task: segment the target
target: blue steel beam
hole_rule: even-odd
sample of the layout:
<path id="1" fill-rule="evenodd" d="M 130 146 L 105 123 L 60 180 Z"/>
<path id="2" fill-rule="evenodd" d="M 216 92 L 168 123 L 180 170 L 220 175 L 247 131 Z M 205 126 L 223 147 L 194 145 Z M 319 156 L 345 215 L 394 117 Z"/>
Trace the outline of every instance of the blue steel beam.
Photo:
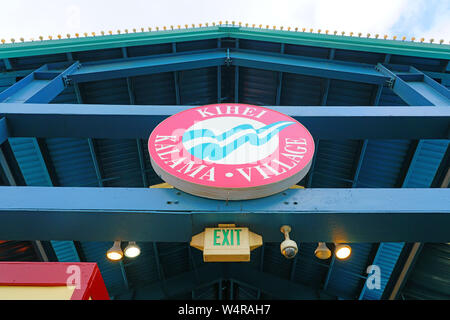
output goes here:
<path id="1" fill-rule="evenodd" d="M 283 74 L 282 72 L 278 72 L 278 82 L 276 94 L 276 105 L 279 106 L 280 104 L 282 90 Z"/>
<path id="2" fill-rule="evenodd" d="M 365 154 L 368 142 L 367 138 L 361 142 L 361 145 L 358 160 L 357 159 L 357 164 L 354 171 L 353 178 L 354 179 L 350 180 L 340 178 L 339 180 L 343 180 L 351 183 L 351 188 L 355 188 L 357 184 L 360 172 Z M 335 255 L 332 255 L 331 261 L 329 265 L 328 264 L 328 269 L 327 274 L 324 281 L 324 290 L 327 290 L 332 274 L 333 276 L 333 271 L 336 272 L 334 267 L 335 261 Z M 341 268 L 338 272 L 346 272 L 346 270 Z M 364 277 L 358 274 L 357 276 L 360 277 Z M 315 172 L 320 174 L 322 174 L 319 172 Z"/>
<path id="3" fill-rule="evenodd" d="M 382 73 L 391 78 L 391 82 L 390 86 L 394 92 L 399 96 L 407 103 L 412 106 L 450 106 L 450 91 L 444 86 L 435 81 L 431 78 L 420 71 L 413 67 L 407 67 L 407 68 L 396 66 L 387 67 L 379 63 L 376 68 Z M 389 68 L 396 69 L 395 72 Z"/>
<path id="4" fill-rule="evenodd" d="M 309 188 L 312 186 L 312 181 L 315 170 L 315 165 L 319 148 L 319 144 L 320 140 L 317 138 L 314 139 L 315 144 L 315 148 L 313 158 L 311 167 L 307 179 L 306 187 Z"/>
<path id="5" fill-rule="evenodd" d="M 46 137 L 99 138 L 119 139 L 134 138 L 148 139 L 151 132 L 161 121 L 174 114 L 194 106 L 133 106 L 113 105 L 23 104 L 0 104 L 0 116 L 4 116 L 7 120 L 10 137 Z M 368 107 L 353 107 L 269 107 L 292 117 L 301 122 L 311 133 L 317 139 L 448 139 L 450 135 L 450 109 L 446 107 L 412 107 L 408 108 L 390 107 L 366 108 Z"/>
<path id="6" fill-rule="evenodd" d="M 4 58 L 3 60 L 6 70 L 8 70 L 8 71 L 12 70 L 12 66 L 9 59 L 8 58 Z"/>
<path id="7" fill-rule="evenodd" d="M 140 139 L 136 139 L 136 143 L 137 147 L 139 160 L 140 164 L 140 169 L 144 187 L 148 187 L 148 181 L 147 176 L 145 172 L 145 164 L 142 149 L 141 143 Z M 127 84 L 127 88 L 129 96 L 130 104 L 133 105 L 135 104 L 135 93 L 132 78 L 128 77 L 126 78 Z M 102 183 L 103 180 L 99 179 L 100 174 L 98 173 L 101 172 L 97 169 L 98 165 L 98 162 L 95 155 L 95 151 L 92 145 L 92 139 L 88 139 L 88 141 L 92 155 L 95 156 L 94 163 L 99 183 Z M 78 103 L 80 104 L 84 103 L 82 101 L 80 92 L 76 83 L 75 84 L 77 97 Z M 124 58 L 128 58 L 127 48 L 126 50 L 125 46 L 122 50 L 122 54 Z M 177 105 L 179 102 L 179 97 L 177 94 Z M 172 48 L 175 48 L 175 44 L 174 43 Z M 174 53 L 176 50 L 174 49 Z"/>
<path id="8" fill-rule="evenodd" d="M 277 53 L 262 53 L 254 51 L 239 49 L 241 50 L 230 50 L 230 56 L 232 61 L 232 65 L 282 72 L 293 73 L 326 78 L 336 79 L 366 83 L 381 84 L 385 83 L 390 78 L 375 70 L 374 65 L 352 63 L 337 61 L 331 61 L 327 59 L 308 58 Z"/>
<path id="9" fill-rule="evenodd" d="M 327 274 L 325 278 L 323 289 L 324 291 L 328 290 L 328 286 L 331 276 L 335 261 L 335 255 L 333 254 L 331 258 L 331 261 L 329 265 L 328 264 L 328 269 Z"/>
<path id="10" fill-rule="evenodd" d="M 378 106 L 381 96 L 383 88 L 383 85 L 379 85 L 374 88 L 374 89 L 371 100 L 371 105 L 374 106 Z"/>
<path id="11" fill-rule="evenodd" d="M 0 146 L 8 139 L 9 133 L 8 135 L 8 130 L 6 122 L 6 119 L 2 117 L 0 117 Z"/>
<path id="12" fill-rule="evenodd" d="M 263 235 L 265 242 L 279 242 L 279 226 L 286 224 L 293 226 L 293 238 L 300 242 L 401 242 L 449 242 L 448 226 L 450 222 L 450 190 L 442 188 L 430 189 L 401 188 L 397 189 L 290 189 L 278 194 L 261 199 L 228 202 L 201 198 L 171 189 L 129 188 L 73 188 L 31 187 L 0 187 L 0 214 L 2 221 L 0 232 L 3 238 L 14 240 L 54 240 L 111 241 L 116 239 L 140 241 L 171 242 L 189 242 L 192 235 L 201 232 L 205 227 L 226 223 L 248 226 L 255 232 Z"/>
<path id="13" fill-rule="evenodd" d="M 235 66 L 234 69 L 235 67 L 234 87 L 235 85 L 234 92 L 234 102 L 237 103 L 239 102 L 239 66 Z M 235 46 L 237 50 L 239 47 L 239 39 L 234 40 L 236 41 Z M 229 54 L 229 51 L 227 51 L 227 54 Z M 230 57 L 229 57 L 230 59 L 232 58 Z"/>
<path id="14" fill-rule="evenodd" d="M 135 104 L 135 100 L 134 87 L 132 79 L 129 77 L 126 78 L 127 84 L 127 89 L 129 94 L 130 104 Z"/>
<path id="15" fill-rule="evenodd" d="M 280 278 L 271 274 L 262 272 L 248 265 L 240 264 L 230 264 L 229 269 L 229 274 L 231 279 L 237 282 L 244 283 L 252 287 L 259 288 L 261 291 L 279 299 L 313 300 L 320 298 L 319 293 L 316 289 L 285 279 Z"/>
<path id="16" fill-rule="evenodd" d="M 140 166 L 140 170 L 143 182 L 144 187 L 149 187 L 147 176 L 145 172 L 145 164 L 142 150 L 141 141 L 140 139 L 136 139 L 136 143 L 137 147 Z M 131 105 L 135 105 L 135 94 L 133 82 L 132 78 L 128 77 L 126 78 L 127 84 L 127 88 Z M 177 104 L 179 104 L 178 82 L 175 83 L 177 97 L 176 98 Z M 128 56 L 126 48 L 122 48 L 122 53 L 124 58 L 128 58 Z M 81 96 L 78 92 L 77 95 L 78 103 L 82 103 Z M 95 156 L 95 151 L 92 153 L 93 148 L 91 148 L 91 153 Z M 177 77 L 177 73 L 175 71 L 174 75 L 175 79 Z M 78 87 L 76 83 L 75 82 L 75 86 Z M 91 138 L 87 141 L 92 140 Z M 96 171 L 97 173 L 97 168 Z"/>
<path id="17" fill-rule="evenodd" d="M 123 280 L 126 290 L 129 290 L 130 288 L 129 282 L 128 279 L 126 272 L 125 266 L 122 260 L 121 262 L 120 260 L 119 264 Z"/>
<path id="18" fill-rule="evenodd" d="M 329 89 L 331 81 L 331 80 L 327 78 L 327 79 L 324 80 L 324 90 L 321 101 L 321 105 L 324 106 L 326 105 L 328 97 Z M 328 59 L 331 60 L 333 60 L 335 55 L 335 49 L 331 47 Z"/>
<path id="19" fill-rule="evenodd" d="M 356 187 L 358 181 L 359 175 L 362 165 L 365 154 L 367 147 L 368 141 L 367 139 L 362 142 L 360 153 L 359 155 L 357 164 L 353 178 L 352 185 L 352 187 Z"/>
<path id="20" fill-rule="evenodd" d="M 128 92 L 130 101 L 130 104 L 135 104 L 135 97 L 133 83 L 131 78 L 130 77 L 126 77 L 127 87 Z M 126 59 L 128 58 L 127 49 L 128 48 L 124 47 L 122 49 L 122 55 L 124 59 Z"/>
<path id="21" fill-rule="evenodd" d="M 44 157 L 40 146 L 36 138 L 29 138 L 32 146 L 28 151 L 32 154 L 32 162 L 27 165 L 34 165 L 41 174 L 42 178 L 41 184 L 51 187 L 55 186 L 54 185 L 54 180 L 49 172 L 47 164 Z M 80 260 L 76 249 L 73 241 L 52 241 L 55 239 L 48 239 L 50 242 L 59 262 L 79 262 Z M 25 181 L 28 177 L 24 174 Z"/>
<path id="22" fill-rule="evenodd" d="M 368 143 L 366 138 L 362 143 L 362 144 L 358 161 L 355 171 L 352 184 L 353 188 L 357 186 L 360 172 L 365 155 Z M 380 101 L 383 88 L 383 85 L 378 85 L 374 90 L 372 95 L 371 102 L 372 106 L 378 106 Z M 383 252 L 384 248 L 388 247 L 393 243 L 389 244 L 385 243 L 380 243 L 374 258 L 373 264 L 377 264 L 381 252 Z M 360 294 L 359 301 L 368 297 L 365 296 L 367 287 L 366 283 L 364 283 L 363 287 Z M 384 61 L 385 64 L 390 63 L 391 55 L 386 53 Z M 385 276 L 385 270 L 383 270 L 383 276 Z M 391 262 L 395 265 L 395 261 Z"/>
<path id="23" fill-rule="evenodd" d="M 96 173 L 97 183 L 99 187 L 103 187 L 103 183 L 106 179 L 102 179 L 100 166 L 99 163 L 95 149 L 94 140 L 91 138 L 87 138 L 87 142 L 89 147 L 90 153 L 92 159 L 95 172 Z M 82 105 L 83 101 L 80 89 L 77 83 L 74 84 L 74 89 L 76 97 L 78 103 Z M 130 98 L 131 100 L 131 95 Z"/>
<path id="24" fill-rule="evenodd" d="M 10 186 L 15 186 L 17 185 L 15 180 L 5 156 L 0 146 L 0 170 L 2 170 L 6 177 L 7 181 Z"/>
<path id="25" fill-rule="evenodd" d="M 82 67 L 69 77 L 75 82 L 79 82 L 96 81 L 108 79 L 120 78 L 166 72 L 170 72 L 217 66 L 223 65 L 226 57 L 226 50 L 212 50 L 190 53 L 183 52 L 160 55 L 156 55 L 145 57 L 121 58 L 122 59 L 107 60 L 99 62 L 89 62 L 83 63 Z"/>
<path id="26" fill-rule="evenodd" d="M 141 176 L 142 176 L 143 186 L 145 187 L 149 187 L 149 184 L 146 172 L 145 171 L 145 165 L 144 154 L 142 148 L 141 140 L 140 139 L 136 139 L 136 142 L 139 160 Z"/>
<path id="27" fill-rule="evenodd" d="M 289 278 L 292 282 L 293 280 L 295 275 L 295 271 L 297 263 L 298 257 L 300 255 L 296 255 L 293 260 L 291 265 L 290 276 Z"/>
<path id="28" fill-rule="evenodd" d="M 372 264 L 380 266 L 382 269 L 381 280 L 381 288 L 378 290 L 366 290 L 366 286 L 364 286 L 359 299 L 381 299 L 388 284 L 388 281 L 395 281 L 390 279 L 395 267 L 406 244 L 405 242 L 396 242 L 394 243 L 381 243 Z M 427 163 L 424 169 L 424 164 L 420 162 L 424 157 L 423 153 L 429 153 L 431 148 L 435 157 L 439 158 L 444 156 L 445 151 L 440 152 L 432 146 L 433 141 L 420 140 L 418 143 L 413 156 L 408 166 L 408 169 L 401 185 L 402 188 L 407 188 L 411 186 L 411 182 L 416 188 L 418 179 L 422 188 L 430 188 L 432 179 L 429 180 L 423 179 L 423 175 L 428 175 L 432 176 L 436 174 L 438 167 L 432 164 Z M 423 245 L 419 242 L 415 242 L 414 247 L 419 250 Z M 398 278 L 403 282 L 402 276 Z M 415 178 L 416 182 L 412 182 Z M 441 188 L 445 188 L 444 184 Z"/>
<path id="29" fill-rule="evenodd" d="M 161 288 L 163 292 L 166 296 L 167 298 L 167 291 L 165 283 L 165 276 L 163 271 L 161 262 L 160 261 L 159 254 L 156 242 L 153 242 L 153 251 L 155 260 L 155 264 L 156 264 L 159 281 L 161 282 Z"/>
<path id="30" fill-rule="evenodd" d="M 361 299 L 381 299 L 387 286 L 388 282 L 404 247 L 405 247 L 405 242 L 390 243 L 381 243 L 379 247 L 372 263 L 373 265 L 377 265 L 382 269 L 381 278 L 381 288 L 378 290 L 367 290 L 365 285 L 359 297 Z M 432 179 L 428 182 L 422 178 L 420 179 L 420 175 L 434 175 L 438 168 L 433 166 L 433 164 L 427 164 L 425 169 L 421 163 L 420 165 L 420 160 L 423 156 L 422 152 L 430 152 L 425 149 L 432 148 L 431 141 L 420 140 L 415 149 L 414 154 L 408 166 L 408 169 L 401 185 L 402 188 L 409 188 L 411 179 L 417 179 L 416 175 L 419 175 L 420 182 L 421 186 L 425 188 L 431 187 L 430 186 Z M 439 150 L 434 150 L 434 156 L 439 157 Z M 414 185 L 417 187 L 417 181 Z M 440 156 L 444 156 L 443 152 Z"/>
<path id="31" fill-rule="evenodd" d="M 403 267 L 395 282 L 391 291 L 387 296 L 385 289 L 383 293 L 387 299 L 392 300 L 397 299 L 398 295 L 400 294 L 406 283 L 409 275 L 413 269 L 413 267 L 419 256 L 423 248 L 424 244 L 419 242 L 417 242 L 412 245 L 408 255 L 404 260 Z"/>
<path id="32" fill-rule="evenodd" d="M 194 275 L 194 271 L 191 271 L 179 274 L 166 280 L 165 285 L 166 291 L 163 291 L 162 286 L 162 281 L 158 281 L 146 286 L 136 288 L 135 291 L 134 300 L 156 300 L 167 299 L 167 297 L 172 297 L 189 292 L 202 285 L 206 285 L 219 279 L 221 275 L 221 269 L 214 265 L 205 265 L 198 270 L 202 275 L 201 279 L 196 279 Z M 130 291 L 125 293 L 121 293 L 115 298 L 119 300 L 124 299 L 129 301 Z"/>
<path id="33" fill-rule="evenodd" d="M 294 73 L 320 77 L 376 84 L 384 84 L 390 77 L 376 71 L 374 65 L 336 61 L 331 61 L 327 59 L 308 58 L 278 53 L 264 53 L 240 49 L 231 49 L 227 50 L 219 48 L 197 52 L 184 52 L 150 56 L 107 60 L 99 62 L 87 62 L 82 64 L 81 68 L 67 77 L 76 82 L 97 81 L 107 79 L 119 78 L 165 72 L 170 72 L 224 65 L 228 65 L 231 60 L 231 65 L 276 71 Z"/>
<path id="34" fill-rule="evenodd" d="M 234 283 L 233 279 L 230 279 L 229 284 L 230 282 L 229 289 L 229 300 L 234 300 Z"/>
<path id="35" fill-rule="evenodd" d="M 96 175 L 97 181 L 99 187 L 103 187 L 105 179 L 102 178 L 102 172 L 100 164 L 97 155 L 96 150 L 95 143 L 92 138 L 88 138 L 87 141 L 89 148 L 92 161 Z M 52 245 L 56 252 L 57 247 L 62 247 L 63 250 L 67 250 L 67 248 L 73 248 L 73 256 L 79 257 L 80 261 L 82 257 L 79 256 L 75 246 L 75 242 L 71 241 L 52 241 Z M 122 261 L 120 261 L 119 264 L 124 286 L 128 290 L 130 290 L 130 285 L 127 274 L 126 267 Z M 82 105 L 83 101 L 80 89 L 77 83 L 74 84 L 74 89 L 76 96 L 77 102 Z M 134 96 L 132 90 L 130 92 L 130 80 L 131 79 L 127 78 L 128 90 L 130 97 L 130 101 L 133 105 L 133 100 Z M 70 56 L 72 55 L 68 56 L 69 60 L 73 58 Z M 126 58 L 126 49 L 124 52 Z M 80 245 L 80 251 L 82 249 Z"/>
<path id="36" fill-rule="evenodd" d="M 246 265 L 241 264 L 237 265 L 233 264 L 229 269 L 229 274 L 225 280 L 229 280 L 230 286 L 234 284 L 241 284 L 249 287 L 253 289 L 261 287 L 266 294 L 283 299 L 291 299 L 295 300 L 302 299 L 310 300 L 317 299 L 335 299 L 335 296 L 324 292 L 319 292 L 314 288 L 280 278 L 271 274 L 261 272 Z M 192 271 L 186 272 L 182 274 L 172 277 L 166 280 L 167 295 L 170 297 L 176 296 L 199 288 L 206 287 L 218 282 L 219 291 L 218 298 L 223 298 L 221 290 L 222 285 L 220 277 L 223 275 L 221 268 L 216 265 L 208 265 L 200 268 L 199 271 L 202 275 L 201 279 L 196 280 Z M 147 286 L 136 289 L 135 299 L 163 299 L 167 297 L 161 289 L 161 280 Z M 118 299 L 128 299 L 129 293 L 119 294 Z M 233 298 L 233 294 L 230 289 L 228 298 Z M 201 295 L 193 297 L 198 299 Z"/>
<path id="37" fill-rule="evenodd" d="M 7 181 L 7 185 L 12 186 L 16 186 L 17 184 L 15 180 L 5 156 L 1 147 L 0 148 L 0 173 L 3 172 L 5 176 Z"/>
<path id="38" fill-rule="evenodd" d="M 176 102 L 177 105 L 181 104 L 180 96 L 179 81 L 179 75 L 178 71 L 174 71 L 173 73 L 174 81 L 175 94 Z M 176 53 L 177 52 L 176 47 L 176 43 L 172 43 L 172 53 Z M 133 102 L 132 104 L 134 104 Z"/>
<path id="39" fill-rule="evenodd" d="M 265 246 L 264 241 L 263 243 L 260 250 L 261 250 L 260 257 L 260 261 L 259 270 L 262 274 L 264 267 L 264 262 Z M 257 294 L 256 300 L 260 300 L 261 295 L 261 291 L 258 287 Z"/>
<path id="40" fill-rule="evenodd" d="M 276 94 L 276 104 L 277 106 L 280 105 L 281 96 L 282 92 L 283 74 L 282 72 L 278 72 L 278 82 Z M 280 48 L 280 53 L 284 55 L 285 47 L 284 43 L 281 43 Z"/>
<path id="41" fill-rule="evenodd" d="M 3 153 L 3 151 L 0 147 L 0 168 L 4 173 L 6 177 L 7 181 L 7 185 L 12 186 L 16 186 L 17 184 L 12 173 L 8 163 Z M 48 262 L 49 261 L 47 255 L 43 246 L 42 245 L 41 241 L 37 240 L 36 239 L 33 243 L 34 248 L 40 259 L 42 261 Z"/>
<path id="42" fill-rule="evenodd" d="M 234 102 L 237 103 L 239 102 L 239 66 L 235 66 L 234 83 Z"/>
<path id="43" fill-rule="evenodd" d="M 100 167 L 95 150 L 94 142 L 93 139 L 89 138 L 87 139 L 90 152 L 94 167 L 99 187 L 103 187 L 103 179 L 102 179 Z"/>
<path id="44" fill-rule="evenodd" d="M 47 239 L 49 240 L 59 262 L 79 262 L 81 261 L 73 241 L 53 241 L 56 239 Z M 32 140 L 35 147 L 35 155 L 40 163 L 41 163 L 41 167 L 44 172 L 44 177 L 46 178 L 48 186 L 55 186 L 55 176 L 51 175 L 48 166 L 47 162 L 46 162 L 40 145 L 36 138 L 33 138 Z"/>
<path id="45" fill-rule="evenodd" d="M 221 87 L 222 85 L 221 80 L 222 82 L 221 70 L 221 66 L 218 66 L 217 69 L 217 103 L 221 103 L 222 95 L 222 89 Z M 222 45 L 221 44 L 221 38 L 217 39 L 217 48 L 220 49 Z"/>
<path id="46" fill-rule="evenodd" d="M 73 63 L 57 63 L 44 65 L 4 91 L 0 95 L 0 102 L 16 105 L 26 103 L 37 103 L 41 104 L 48 103 L 61 93 L 67 86 L 67 76 L 79 68 L 80 64 L 77 62 Z M 55 239 L 49 239 L 59 261 L 80 261 L 80 260 L 73 241 L 51 241 Z M 36 138 L 29 138 L 34 146 L 35 155 L 41 166 L 46 185 L 53 186 L 54 182 L 49 172 L 47 164 L 43 156 L 42 151 Z"/>
<path id="47" fill-rule="evenodd" d="M 195 261 L 193 256 L 191 247 L 189 243 L 187 243 L 188 255 L 189 263 L 190 267 L 190 271 L 194 271 L 194 276 L 197 281 L 199 280 L 199 276 L 198 271 L 196 266 Z"/>
<path id="48" fill-rule="evenodd" d="M 371 101 L 371 105 L 376 106 L 378 107 L 381 96 L 383 88 L 383 84 L 379 84 L 376 88 L 376 90 L 373 95 Z M 386 54 L 384 60 L 384 64 L 388 64 L 389 63 L 391 58 L 391 54 Z"/>
<path id="49" fill-rule="evenodd" d="M 67 67 L 62 64 L 51 64 L 42 66 L 30 74 L 7 89 L 0 93 L 0 102 L 13 103 L 47 103 L 54 99 L 58 95 L 66 88 L 67 84 L 66 80 L 67 76 L 74 72 L 79 68 L 80 64 L 76 62 Z"/>
<path id="50" fill-rule="evenodd" d="M 390 300 L 396 299 L 402 290 L 406 283 L 409 275 L 412 270 L 415 263 L 422 249 L 424 244 L 419 242 L 415 242 L 412 246 L 410 251 L 407 257 L 401 261 L 400 260 L 395 264 L 399 264 L 403 267 L 397 278 L 392 280 L 387 276 L 383 284 L 382 280 L 382 291 L 380 294 L 381 298 L 381 294 Z M 447 175 L 442 181 L 440 188 L 448 188 L 450 179 L 450 169 L 447 168 Z M 391 292 L 387 291 L 388 286 L 387 281 L 392 281 Z M 401 246 L 396 246 L 400 249 L 403 249 L 403 242 Z M 389 271 L 392 272 L 395 266 L 394 264 Z M 378 254 L 383 254 L 383 252 L 379 250 Z M 422 143 L 426 144 L 427 142 Z"/>
<path id="51" fill-rule="evenodd" d="M 379 65 L 380 70 L 391 77 L 393 82 L 392 89 L 404 100 L 411 105 L 450 105 L 450 91 L 413 67 L 396 66 L 397 71 L 392 71 L 383 65 Z M 385 290 L 392 273 L 405 246 L 405 242 L 398 242 L 394 243 L 381 243 L 374 258 L 372 264 L 382 267 L 381 288 L 377 290 L 367 290 L 365 284 L 362 290 L 359 299 L 381 299 Z M 401 186 L 403 188 L 408 187 L 410 179 L 414 179 L 414 176 L 424 174 L 424 170 L 430 171 L 426 174 L 433 175 L 436 173 L 437 168 L 427 165 L 426 169 L 421 168 L 417 171 L 417 163 L 420 156 L 422 148 L 432 148 L 431 141 L 420 140 L 418 143 Z M 422 182 L 424 188 L 430 187 L 432 181 L 428 182 Z M 434 151 L 435 157 L 439 157 L 439 152 Z M 389 58 L 385 58 L 385 64 L 389 62 Z M 419 181 L 426 181 L 423 178 Z M 415 244 L 421 245 L 419 242 Z"/>
<path id="52" fill-rule="evenodd" d="M 221 85 L 222 87 L 221 80 L 222 77 L 221 72 L 221 66 L 218 66 L 217 69 L 217 103 L 221 103 L 222 98 Z"/>
<path id="53" fill-rule="evenodd" d="M 173 76 L 174 80 L 175 96 L 176 99 L 175 100 L 177 105 L 181 104 L 180 96 L 179 79 L 179 73 L 178 71 L 174 71 Z"/>
<path id="54" fill-rule="evenodd" d="M 383 88 L 383 84 L 379 84 L 376 88 L 376 90 L 371 100 L 371 104 L 378 107 L 381 96 Z M 384 64 L 388 64 L 389 63 L 391 58 L 391 54 L 386 54 L 384 60 Z"/>

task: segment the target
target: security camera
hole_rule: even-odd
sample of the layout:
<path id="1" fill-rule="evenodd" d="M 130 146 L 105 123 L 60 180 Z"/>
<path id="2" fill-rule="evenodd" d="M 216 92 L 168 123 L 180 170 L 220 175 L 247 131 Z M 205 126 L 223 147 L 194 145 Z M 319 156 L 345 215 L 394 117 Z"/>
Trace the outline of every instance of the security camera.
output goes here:
<path id="1" fill-rule="evenodd" d="M 286 225 L 281 227 L 280 231 L 284 234 L 285 238 L 285 240 L 280 244 L 280 248 L 281 252 L 287 259 L 291 259 L 294 258 L 298 251 L 298 248 L 296 242 L 290 239 L 289 236 L 289 232 L 291 231 L 291 227 Z"/>
<path id="2" fill-rule="evenodd" d="M 294 258 L 298 251 L 298 248 L 296 242 L 292 240 L 285 240 L 281 243 L 280 247 L 281 249 L 281 253 L 288 259 Z"/>

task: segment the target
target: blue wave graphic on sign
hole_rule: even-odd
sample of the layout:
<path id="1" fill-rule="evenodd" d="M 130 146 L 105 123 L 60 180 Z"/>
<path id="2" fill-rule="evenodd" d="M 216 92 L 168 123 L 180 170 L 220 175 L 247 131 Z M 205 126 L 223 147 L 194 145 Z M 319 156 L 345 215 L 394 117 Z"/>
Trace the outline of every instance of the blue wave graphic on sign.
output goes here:
<path id="1" fill-rule="evenodd" d="M 187 131 L 183 134 L 182 141 L 185 146 L 188 145 L 187 150 L 194 156 L 201 159 L 208 159 L 212 161 L 222 159 L 246 143 L 256 146 L 261 146 L 265 144 L 278 134 L 281 131 L 295 122 L 288 121 L 280 121 L 265 126 L 256 130 L 251 124 L 241 124 L 219 135 L 215 135 L 210 129 L 200 129 Z"/>

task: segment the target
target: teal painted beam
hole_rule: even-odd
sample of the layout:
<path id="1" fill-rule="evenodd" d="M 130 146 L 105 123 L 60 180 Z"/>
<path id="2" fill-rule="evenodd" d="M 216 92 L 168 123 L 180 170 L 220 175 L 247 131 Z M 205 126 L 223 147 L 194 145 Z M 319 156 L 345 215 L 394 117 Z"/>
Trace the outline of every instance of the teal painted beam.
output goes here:
<path id="1" fill-rule="evenodd" d="M 449 45 L 443 44 L 420 43 L 416 42 L 367 38 L 360 37 L 340 36 L 312 33 L 262 29 L 252 28 L 244 28 L 236 28 L 230 33 L 230 37 L 235 37 L 241 39 L 256 40 L 297 45 L 310 46 L 348 50 L 371 52 L 400 55 L 444 59 L 450 59 Z"/>
<path id="2" fill-rule="evenodd" d="M 33 72 L 12 86 L 0 93 L 0 101 L 13 104 L 36 103 L 43 104 L 48 103 L 63 91 L 67 86 L 65 79 L 67 75 L 73 72 L 79 67 L 79 62 L 71 63 L 67 68 L 67 64 L 47 64 Z M 28 151 L 34 154 L 35 164 L 39 164 L 35 168 L 41 168 L 40 172 L 42 177 L 44 185 L 53 186 L 55 177 L 50 174 L 47 162 L 45 160 L 40 146 L 36 138 L 28 138 L 32 148 Z M 80 260 L 73 241 L 51 241 L 55 239 L 49 239 L 52 246 L 57 257 L 58 261 L 68 261 L 79 262 Z M 13 151 L 16 158 L 20 161 L 17 156 L 14 142 L 12 138 L 11 142 Z M 26 182 L 29 178 L 24 174 Z"/>
<path id="3" fill-rule="evenodd" d="M 228 37 L 227 33 L 219 31 L 219 27 L 211 27 L 199 29 L 188 29 L 168 31 L 160 31 L 99 36 L 66 39 L 37 41 L 21 43 L 7 44 L 0 45 L 0 59 L 5 58 L 22 57 L 73 52 L 108 49 L 137 46 L 178 42 L 204 40 Z"/>
<path id="4" fill-rule="evenodd" d="M 147 139 L 155 126 L 168 117 L 194 106 L 139 106 L 105 105 L 53 104 L 28 104 L 0 103 L 0 115 L 7 119 L 10 137 L 44 137 L 100 138 L 119 139 L 125 138 L 136 139 Z M 407 108 L 391 107 L 383 107 L 371 108 L 354 106 L 350 107 L 268 107 L 291 116 L 306 126 L 315 139 L 449 139 L 450 109 L 446 107 L 411 107 Z"/>
<path id="5" fill-rule="evenodd" d="M 366 64 L 325 59 L 303 57 L 292 55 L 273 53 L 264 53 L 241 49 L 237 50 L 230 50 L 230 57 L 232 61 L 232 65 L 260 69 L 282 72 L 286 72 L 311 76 L 351 81 L 376 84 L 383 84 L 390 78 L 376 70 L 372 65 Z"/>
<path id="6" fill-rule="evenodd" d="M 449 44 L 436 44 L 394 40 L 390 40 L 311 33 L 291 31 L 285 31 L 222 25 L 198 28 L 194 28 L 166 31 L 140 32 L 135 33 L 55 40 L 38 41 L 0 45 L 0 59 L 40 55 L 45 55 L 63 53 L 126 47 L 177 42 L 215 39 L 232 38 L 281 43 L 298 45 L 380 53 L 441 59 L 450 59 Z"/>
<path id="7" fill-rule="evenodd" d="M 374 84 L 384 84 L 391 77 L 375 70 L 373 65 L 367 64 L 315 58 L 303 57 L 278 53 L 259 52 L 236 48 L 231 50 L 217 49 L 198 51 L 173 53 L 149 56 L 116 59 L 98 62 L 86 62 L 77 70 L 67 77 L 75 82 L 82 82 L 95 81 L 166 72 L 171 72 L 216 66 L 231 65 L 235 66 L 237 75 L 240 66 L 245 67 L 313 76 Z M 235 80 L 235 86 L 240 84 Z"/>
<path id="8" fill-rule="evenodd" d="M 65 80 L 68 75 L 76 71 L 81 65 L 77 62 L 65 67 L 63 71 L 53 70 L 51 64 L 42 66 L 24 78 L 0 93 L 0 102 L 5 103 L 48 103 L 63 91 L 67 86 Z"/>
<path id="9" fill-rule="evenodd" d="M 299 242 L 403 242 L 450 242 L 448 227 L 450 223 L 450 190 L 442 188 L 428 189 L 401 188 L 393 189 L 369 189 L 363 188 L 341 189 L 291 189 L 269 197 L 245 201 L 220 201 L 196 197 L 174 189 L 119 188 L 0 187 L 0 233 L 4 238 L 12 240 L 28 240 L 32 239 L 47 240 L 106 241 L 120 239 L 124 241 L 189 242 L 192 236 L 218 223 L 232 223 L 249 227 L 254 232 L 262 235 L 265 242 L 276 242 L 280 240 L 279 229 L 281 225 L 288 224 L 293 227 L 292 238 Z"/>
<path id="10" fill-rule="evenodd" d="M 445 86 L 440 84 L 420 71 L 413 67 L 408 68 L 407 72 L 400 72 L 394 71 L 381 64 L 377 64 L 376 69 L 387 76 L 391 78 L 391 82 L 390 86 L 395 93 L 411 106 L 450 106 L 450 91 Z"/>
<path id="11" fill-rule="evenodd" d="M 159 73 L 166 72 L 171 72 L 187 70 L 224 65 L 226 56 L 226 51 L 222 49 L 216 49 L 207 51 L 191 52 L 187 53 L 185 52 L 164 54 L 151 56 L 123 58 L 99 62 L 89 62 L 83 63 L 81 68 L 68 78 L 76 82 L 83 82 L 104 80 Z"/>

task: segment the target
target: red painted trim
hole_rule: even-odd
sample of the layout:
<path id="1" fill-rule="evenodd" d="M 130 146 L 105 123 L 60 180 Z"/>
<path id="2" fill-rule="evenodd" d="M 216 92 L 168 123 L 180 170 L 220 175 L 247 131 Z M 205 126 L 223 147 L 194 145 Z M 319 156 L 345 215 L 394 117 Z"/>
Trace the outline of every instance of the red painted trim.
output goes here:
<path id="1" fill-rule="evenodd" d="M 101 275 L 100 271 L 97 266 L 96 266 L 92 276 L 94 278 L 93 279 L 90 283 L 90 287 L 88 290 L 90 297 L 94 300 L 110 300 L 104 281 Z M 89 299 L 89 295 L 88 297 L 85 299 Z"/>
<path id="2" fill-rule="evenodd" d="M 80 275 L 80 288 L 75 289 L 71 299 L 74 300 L 89 299 L 89 297 L 107 300 L 109 300 L 109 296 L 99 270 L 96 263 L 74 263 L 52 262 L 0 262 L 0 285 L 13 286 L 65 286 L 70 278 L 74 273 L 73 265 L 79 267 Z"/>

